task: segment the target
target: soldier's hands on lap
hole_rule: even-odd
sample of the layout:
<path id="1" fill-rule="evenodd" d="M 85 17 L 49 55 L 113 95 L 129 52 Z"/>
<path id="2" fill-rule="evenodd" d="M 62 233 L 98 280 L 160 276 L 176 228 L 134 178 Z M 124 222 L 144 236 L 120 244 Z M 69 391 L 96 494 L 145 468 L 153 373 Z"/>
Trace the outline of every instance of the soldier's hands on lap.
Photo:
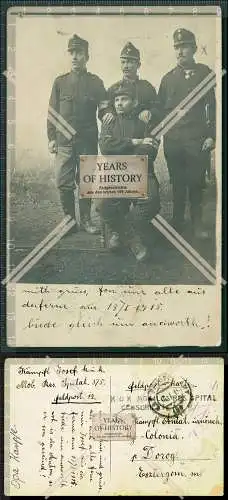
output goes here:
<path id="1" fill-rule="evenodd" d="M 48 147 L 50 153 L 53 154 L 57 153 L 57 144 L 55 140 L 53 140 L 49 142 Z"/>
<path id="2" fill-rule="evenodd" d="M 102 122 L 103 123 L 107 125 L 113 120 L 114 116 L 112 113 L 105 113 L 103 117 Z"/>
<path id="3" fill-rule="evenodd" d="M 148 137 L 143 140 L 143 144 L 151 146 L 155 148 L 156 149 L 158 149 L 159 145 L 159 140 L 158 142 L 155 138 L 151 137 Z"/>
<path id="4" fill-rule="evenodd" d="M 140 145 L 144 143 L 143 141 L 145 140 L 141 139 L 132 138 L 132 143 L 135 147 L 136 146 Z"/>
<path id="5" fill-rule="evenodd" d="M 153 144 L 153 139 L 150 137 L 146 138 L 143 139 L 143 144 L 146 145 L 152 146 Z"/>
<path id="6" fill-rule="evenodd" d="M 214 141 L 213 139 L 209 137 L 210 138 L 206 138 L 204 142 L 202 147 L 202 151 L 212 151 L 210 150 L 214 149 Z"/>
<path id="7" fill-rule="evenodd" d="M 147 124 L 150 121 L 151 117 L 151 112 L 148 110 L 144 110 L 140 112 L 139 117 L 140 120 Z"/>

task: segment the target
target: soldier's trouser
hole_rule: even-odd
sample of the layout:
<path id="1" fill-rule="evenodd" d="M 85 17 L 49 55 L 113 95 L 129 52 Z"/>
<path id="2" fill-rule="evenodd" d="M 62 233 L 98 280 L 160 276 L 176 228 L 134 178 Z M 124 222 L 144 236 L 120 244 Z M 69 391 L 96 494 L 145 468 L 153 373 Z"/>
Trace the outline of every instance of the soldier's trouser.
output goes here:
<path id="1" fill-rule="evenodd" d="M 191 219 L 194 224 L 200 223 L 202 216 L 202 211 L 203 191 L 205 187 L 205 174 L 209 163 L 210 165 L 210 152 L 202 152 L 202 141 L 197 143 L 195 141 L 191 143 L 179 145 L 174 148 L 173 144 L 167 141 L 165 150 L 165 154 L 169 171 L 172 179 L 173 195 L 173 219 L 178 224 L 182 224 L 184 220 L 185 206 L 186 203 L 187 191 L 189 196 L 190 210 Z"/>
<path id="2" fill-rule="evenodd" d="M 71 146 L 59 146 L 58 151 L 56 155 L 56 185 L 59 190 L 60 194 L 60 199 L 64 213 L 67 215 L 71 215 L 72 218 L 75 218 L 75 199 L 76 177 L 76 171 L 79 166 L 79 156 L 76 155 Z M 80 217 L 83 219 L 87 219 L 90 217 L 91 203 L 91 199 L 79 199 Z"/>
<path id="3" fill-rule="evenodd" d="M 153 173 L 148 176 L 148 199 L 140 199 L 136 200 L 126 199 L 104 199 L 100 207 L 101 216 L 112 231 L 120 233 L 121 237 L 129 237 L 133 234 L 137 233 L 142 236 L 147 229 L 152 218 L 159 212 L 160 208 L 159 185 L 156 177 Z M 131 211 L 130 209 L 131 203 L 132 204 Z"/>

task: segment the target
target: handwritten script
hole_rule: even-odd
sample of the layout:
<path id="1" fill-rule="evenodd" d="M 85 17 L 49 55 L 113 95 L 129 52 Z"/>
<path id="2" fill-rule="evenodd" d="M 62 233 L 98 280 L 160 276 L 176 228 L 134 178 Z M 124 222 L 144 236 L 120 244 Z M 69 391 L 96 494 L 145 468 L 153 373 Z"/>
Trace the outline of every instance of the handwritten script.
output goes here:
<path id="1" fill-rule="evenodd" d="M 130 494 L 148 494 L 152 491 L 157 491 L 159 495 L 171 494 L 181 496 L 199 494 L 209 495 L 215 486 L 222 489 L 223 407 L 223 371 L 222 360 L 216 359 L 86 359 L 69 359 L 42 358 L 33 360 L 29 359 L 10 360 L 6 362 L 6 378 L 8 390 L 9 429 L 6 425 L 6 457 L 7 495 L 37 494 L 46 497 L 53 495 L 93 495 L 120 494 L 124 491 Z"/>
<path id="2" fill-rule="evenodd" d="M 161 286 L 157 287 L 139 286 L 92 286 L 26 285 L 16 284 L 16 344 L 21 345 L 83 346 L 156 345 L 212 345 L 219 342 L 219 311 L 216 304 L 213 287 Z"/>

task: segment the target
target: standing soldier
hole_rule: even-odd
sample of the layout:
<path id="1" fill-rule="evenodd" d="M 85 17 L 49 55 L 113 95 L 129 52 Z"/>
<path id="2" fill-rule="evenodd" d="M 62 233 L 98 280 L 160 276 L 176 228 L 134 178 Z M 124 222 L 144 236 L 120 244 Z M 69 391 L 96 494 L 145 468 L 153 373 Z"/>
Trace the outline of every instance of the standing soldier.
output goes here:
<path id="1" fill-rule="evenodd" d="M 149 123 L 152 127 L 157 124 L 159 117 L 157 106 L 157 94 L 155 89 L 147 80 L 139 79 L 138 75 L 138 71 L 141 65 L 140 58 L 140 51 L 129 41 L 123 48 L 120 55 L 122 74 L 123 72 L 123 78 L 108 89 L 108 95 L 109 101 L 102 106 L 101 107 L 103 122 L 108 123 L 112 120 L 114 111 L 114 100 L 116 91 L 122 83 L 132 85 L 136 100 L 135 110 L 140 120 L 147 124 Z"/>
<path id="2" fill-rule="evenodd" d="M 187 189 L 189 197 L 191 222 L 194 236 L 198 238 L 204 238 L 208 236 L 207 232 L 202 230 L 202 206 L 203 190 L 205 186 L 205 173 L 209 170 L 211 151 L 214 147 L 215 135 L 215 98 L 214 91 L 210 90 L 174 125 L 164 137 L 164 150 L 173 190 L 173 225 L 181 233 L 184 223 L 184 217 Z M 161 83 L 158 95 L 162 111 L 163 118 L 181 102 L 211 71 L 210 67 L 195 62 L 194 57 L 197 47 L 194 34 L 186 29 L 177 29 L 173 35 L 177 61 L 177 66 L 164 76 Z"/>
<path id="3" fill-rule="evenodd" d="M 71 60 L 71 71 L 56 78 L 53 86 L 49 103 L 49 108 L 47 126 L 47 131 L 49 143 L 49 151 L 56 154 L 56 169 L 57 187 L 59 190 L 62 207 L 65 214 L 70 216 L 75 220 L 75 197 L 74 195 L 76 184 L 79 180 L 79 157 L 84 154 L 91 155 L 96 155 L 98 150 L 98 131 L 97 126 L 96 113 L 98 106 L 106 96 L 106 92 L 102 80 L 97 76 L 87 71 L 86 65 L 89 58 L 88 49 L 88 42 L 75 35 L 69 39 L 68 50 Z M 93 225 L 90 218 L 91 200 L 85 199 L 79 199 L 80 215 L 80 223 L 82 228 L 86 231 L 91 234 L 98 232 L 97 228 Z"/>

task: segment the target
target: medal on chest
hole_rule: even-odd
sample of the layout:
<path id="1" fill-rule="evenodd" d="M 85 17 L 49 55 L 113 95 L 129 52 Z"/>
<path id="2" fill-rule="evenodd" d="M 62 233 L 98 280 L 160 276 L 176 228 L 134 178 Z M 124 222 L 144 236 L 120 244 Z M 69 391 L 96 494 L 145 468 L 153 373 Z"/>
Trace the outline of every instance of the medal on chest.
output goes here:
<path id="1" fill-rule="evenodd" d="M 184 70 L 184 76 L 186 80 L 187 78 L 187 80 L 191 78 L 195 73 L 195 71 L 193 70 Z"/>

